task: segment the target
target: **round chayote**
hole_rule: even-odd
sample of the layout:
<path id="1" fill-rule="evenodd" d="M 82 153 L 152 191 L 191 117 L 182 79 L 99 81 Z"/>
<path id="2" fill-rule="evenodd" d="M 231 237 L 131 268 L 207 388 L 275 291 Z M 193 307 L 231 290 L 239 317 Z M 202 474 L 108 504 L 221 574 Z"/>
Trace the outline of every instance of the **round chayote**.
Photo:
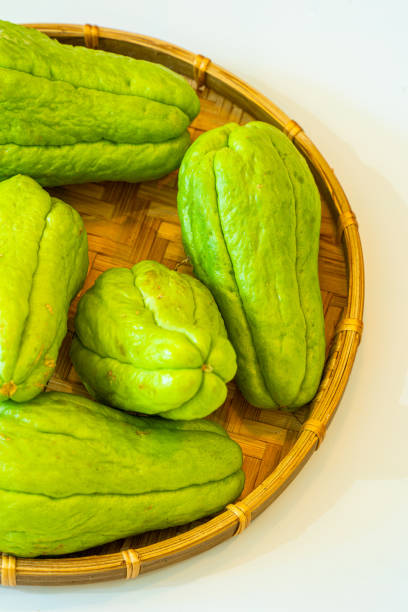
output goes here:
<path id="1" fill-rule="evenodd" d="M 97 280 L 95 284 L 80 300 L 75 321 L 76 335 L 72 343 L 71 357 L 78 374 L 92 396 L 117 408 L 162 416 L 171 419 L 190 419 L 203 417 L 211 413 L 225 401 L 227 393 L 226 383 L 233 378 L 236 371 L 236 359 L 234 350 L 228 339 L 222 318 L 209 290 L 193 277 L 175 272 L 154 261 L 142 261 L 131 269 L 115 268 L 104 272 Z"/>

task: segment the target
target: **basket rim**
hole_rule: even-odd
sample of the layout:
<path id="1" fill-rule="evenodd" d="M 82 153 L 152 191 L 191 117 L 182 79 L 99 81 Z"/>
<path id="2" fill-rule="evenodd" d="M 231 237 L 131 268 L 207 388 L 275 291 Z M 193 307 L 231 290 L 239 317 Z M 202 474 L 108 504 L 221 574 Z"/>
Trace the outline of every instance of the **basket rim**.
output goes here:
<path id="1" fill-rule="evenodd" d="M 184 533 L 151 545 L 108 554 L 84 557 L 40 558 L 19 558 L 3 553 L 1 563 L 1 584 L 11 586 L 22 584 L 67 584 L 136 577 L 140 573 L 150 571 L 205 550 L 239 533 L 277 497 L 298 473 L 322 441 L 326 430 L 333 417 L 349 378 L 361 336 L 364 301 L 364 267 L 362 249 L 356 218 L 344 192 L 331 167 L 300 126 L 265 96 L 228 71 L 204 57 L 162 40 L 117 29 L 86 25 L 49 23 L 32 23 L 23 25 L 37 29 L 52 37 L 85 39 L 87 46 L 96 46 L 99 38 L 123 41 L 161 53 L 179 62 L 184 74 L 194 78 L 198 88 L 206 82 L 211 89 L 223 88 L 230 99 L 241 101 L 258 110 L 260 115 L 286 133 L 320 176 L 330 196 L 338 226 L 338 240 L 342 241 L 346 255 L 348 276 L 348 297 L 344 317 L 338 326 L 318 391 L 311 405 L 310 413 L 295 444 L 270 475 L 242 501 L 230 505 L 223 511 L 203 524 Z"/>

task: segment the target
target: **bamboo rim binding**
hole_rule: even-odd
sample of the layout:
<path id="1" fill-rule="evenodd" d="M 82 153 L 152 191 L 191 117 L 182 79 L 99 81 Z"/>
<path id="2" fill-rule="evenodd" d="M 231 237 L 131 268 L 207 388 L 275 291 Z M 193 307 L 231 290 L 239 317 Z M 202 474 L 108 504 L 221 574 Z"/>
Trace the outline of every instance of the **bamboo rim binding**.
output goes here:
<path id="1" fill-rule="evenodd" d="M 121 552 L 126 566 L 126 577 L 125 575 L 126 580 L 135 578 L 140 574 L 141 561 L 139 553 L 134 549 L 128 549 Z"/>
<path id="2" fill-rule="evenodd" d="M 348 380 L 362 331 L 364 288 L 363 259 L 357 223 L 342 189 L 328 164 L 299 125 L 261 94 L 202 55 L 196 55 L 168 43 L 121 31 L 89 25 L 81 26 L 54 24 L 32 24 L 38 29 L 52 36 L 86 45 L 91 48 L 118 49 L 123 53 L 129 46 L 129 54 L 137 57 L 140 48 L 142 56 L 166 64 L 189 78 L 194 78 L 198 90 L 206 88 L 222 96 L 257 119 L 268 121 L 284 131 L 306 158 L 327 190 L 341 241 L 340 246 L 347 254 L 348 276 L 348 291 L 347 306 L 333 336 L 332 352 L 327 361 L 325 373 L 307 419 L 303 425 L 295 443 L 273 471 L 243 499 L 229 505 L 216 516 L 182 534 L 138 548 L 129 548 L 92 557 L 75 557 L 56 559 L 17 559 L 3 553 L 1 576 L 3 584 L 62 584 L 124 578 L 129 579 L 200 552 L 234 535 L 239 535 L 284 489 L 300 470 L 321 443 Z"/>
<path id="3" fill-rule="evenodd" d="M 211 60 L 199 54 L 197 54 L 194 59 L 193 67 L 194 71 L 194 80 L 196 85 L 196 89 L 199 90 L 203 88 L 205 84 L 206 72 Z"/>
<path id="4" fill-rule="evenodd" d="M 238 526 L 233 536 L 238 535 L 248 527 L 251 521 L 252 516 L 250 508 L 243 503 L 243 502 L 239 502 L 235 504 L 229 504 L 225 507 L 234 514 L 238 519 Z"/>
<path id="5" fill-rule="evenodd" d="M 288 122 L 283 128 L 283 132 L 287 135 L 289 139 L 293 141 L 300 132 L 303 132 L 303 130 L 297 123 L 297 122 L 291 119 Z"/>
<path id="6" fill-rule="evenodd" d="M 360 342 L 363 330 L 363 321 L 359 319 L 353 318 L 343 318 L 339 323 L 335 332 L 336 335 L 342 332 L 348 331 L 352 331 L 357 334 Z"/>
<path id="7" fill-rule="evenodd" d="M 85 46 L 92 49 L 97 49 L 99 42 L 99 30 L 98 26 L 87 24 L 85 24 L 84 29 L 84 36 Z"/>
<path id="8" fill-rule="evenodd" d="M 4 554 L 3 552 L 2 556 L 1 575 L 1 586 L 16 586 L 16 558 L 12 555 Z"/>

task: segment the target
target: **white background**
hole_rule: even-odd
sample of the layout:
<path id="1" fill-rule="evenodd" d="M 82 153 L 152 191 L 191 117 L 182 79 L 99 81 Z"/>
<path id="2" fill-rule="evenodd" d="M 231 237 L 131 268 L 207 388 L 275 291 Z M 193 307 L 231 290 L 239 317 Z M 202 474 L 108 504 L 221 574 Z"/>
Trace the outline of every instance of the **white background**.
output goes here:
<path id="1" fill-rule="evenodd" d="M 405 0 L 311 0 L 261 1 L 123 0 L 27 0 L 2 3 L 2 18 L 17 22 L 90 23 L 127 30 L 164 39 L 211 58 L 263 92 L 303 127 L 336 171 L 359 221 L 366 266 L 366 302 L 364 335 L 348 387 L 323 445 L 283 495 L 241 535 L 198 557 L 132 581 L 76 587 L 0 589 L 0 608 L 3 612 L 140 610 L 147 611 L 205 610 L 344 611 L 408 611 L 407 559 L 408 555 L 407 515 L 408 499 L 408 324 L 407 307 L 408 227 L 407 170 L 408 94 L 408 12 Z"/>

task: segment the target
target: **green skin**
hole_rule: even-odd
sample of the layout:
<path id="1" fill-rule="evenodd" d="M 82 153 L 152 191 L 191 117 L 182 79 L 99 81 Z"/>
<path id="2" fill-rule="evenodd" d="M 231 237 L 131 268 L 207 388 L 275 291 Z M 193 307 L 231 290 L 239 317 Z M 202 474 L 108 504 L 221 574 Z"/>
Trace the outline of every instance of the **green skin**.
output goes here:
<path id="1" fill-rule="evenodd" d="M 81 287 L 85 279 L 88 265 L 87 237 L 82 220 L 76 211 L 60 200 L 53 198 L 32 179 L 26 176 L 19 175 L 0 183 L 0 401 L 10 398 L 17 402 L 27 401 L 39 394 L 53 373 L 59 348 L 67 330 L 67 313 L 71 301 Z"/>
<path id="2" fill-rule="evenodd" d="M 17 406 L 7 402 L 0 403 L 0 551 L 24 557 L 66 554 L 146 531 L 187 523 L 220 510 L 241 493 L 244 481 L 241 449 L 220 426 L 207 420 L 185 421 L 168 421 L 154 417 L 136 417 L 101 405 L 79 396 L 53 392 L 43 394 L 31 401 Z"/>
<path id="3" fill-rule="evenodd" d="M 236 379 L 243 394 L 251 404 L 263 408 L 283 407 L 292 410 L 310 401 L 316 393 L 323 369 L 325 353 L 324 319 L 318 276 L 318 257 L 321 205 L 318 190 L 305 160 L 286 136 L 277 129 L 263 122 L 252 122 L 242 126 L 231 123 L 205 133 L 190 147 L 182 163 L 179 175 L 178 210 L 181 221 L 184 246 L 194 266 L 195 274 L 212 292 L 223 316 L 231 341 L 237 353 L 238 367 Z"/>
<path id="4" fill-rule="evenodd" d="M 28 174 L 45 186 L 92 181 L 110 180 L 135 182 L 157 178 L 177 168 L 190 142 L 187 127 L 199 111 L 199 101 L 194 91 L 182 77 L 161 65 L 101 51 L 61 44 L 38 31 L 0 20 L 0 105 L 2 120 L 0 128 L 0 180 L 19 173 Z"/>
<path id="5" fill-rule="evenodd" d="M 207 288 L 194 278 L 172 271 L 155 261 L 141 261 L 130 270 L 121 268 L 107 270 L 99 277 L 94 285 L 80 300 L 75 321 L 77 336 L 72 343 L 71 357 L 77 371 L 89 392 L 98 399 L 121 409 L 159 415 L 169 419 L 196 419 L 210 414 L 225 401 L 227 393 L 226 382 L 232 379 L 236 371 L 236 356 L 227 336 L 222 318 L 216 304 Z"/>

